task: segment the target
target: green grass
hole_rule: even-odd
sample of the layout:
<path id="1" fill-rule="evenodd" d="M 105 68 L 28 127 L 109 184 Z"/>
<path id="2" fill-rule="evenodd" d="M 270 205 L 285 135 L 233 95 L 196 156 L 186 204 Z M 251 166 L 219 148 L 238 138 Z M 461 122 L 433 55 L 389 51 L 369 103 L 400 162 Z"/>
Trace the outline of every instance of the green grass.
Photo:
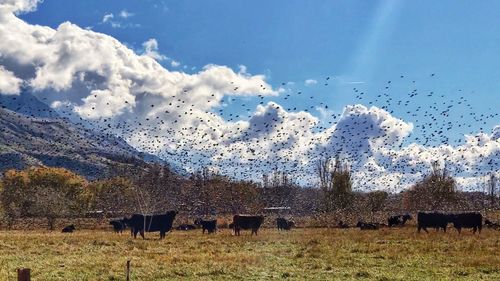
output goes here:
<path id="1" fill-rule="evenodd" d="M 456 232 L 442 233 L 417 234 L 414 228 L 399 229 L 384 229 L 377 231 L 360 231 L 356 229 L 341 230 L 337 229 L 297 229 L 287 232 L 265 229 L 256 237 L 246 232 L 240 237 L 232 236 L 229 230 L 224 229 L 215 235 L 201 235 L 201 231 L 182 232 L 174 231 L 161 241 L 157 240 L 158 233 L 148 234 L 150 240 L 132 239 L 128 232 L 120 235 L 105 231 L 78 231 L 72 234 L 42 231 L 0 231 L 0 280 L 15 280 L 15 270 L 19 267 L 31 267 L 33 280 L 125 280 L 125 262 L 130 258 L 132 267 L 132 280 L 255 280 L 278 279 L 301 280 L 500 280 L 499 231 L 485 230 L 478 236 L 465 231 L 459 236 Z"/>

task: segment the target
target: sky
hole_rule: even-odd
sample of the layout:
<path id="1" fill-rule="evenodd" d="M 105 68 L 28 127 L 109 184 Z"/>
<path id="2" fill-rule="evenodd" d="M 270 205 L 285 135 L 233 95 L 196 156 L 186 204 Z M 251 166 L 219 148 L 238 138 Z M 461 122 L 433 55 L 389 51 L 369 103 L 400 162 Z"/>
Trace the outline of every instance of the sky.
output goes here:
<path id="1" fill-rule="evenodd" d="M 21 17 L 31 23 L 56 27 L 63 22 L 68 21 L 112 36 L 133 49 L 140 50 L 143 42 L 153 38 L 158 42 L 158 52 L 172 59 L 159 62 L 166 68 L 194 74 L 207 64 L 225 65 L 233 69 L 244 64 L 250 72 L 265 74 L 272 86 L 279 87 L 283 83 L 293 82 L 292 92 L 304 91 L 315 95 L 316 99 L 329 105 L 330 109 L 340 113 L 345 105 L 357 102 L 351 88 L 356 87 L 373 94 L 383 89 L 385 82 L 404 75 L 407 79 L 400 81 L 391 94 L 401 95 L 412 86 L 409 81 L 417 80 L 419 88 L 442 94 L 451 99 L 461 92 L 466 93 L 476 112 L 492 112 L 494 107 L 482 100 L 500 97 L 497 80 L 500 75 L 498 48 L 500 44 L 500 34 L 491 28 L 498 24 L 497 18 L 500 5 L 497 1 L 482 1 L 471 6 L 469 1 L 380 1 L 329 1 L 306 3 L 302 1 L 209 1 L 79 1 L 47 0 L 33 13 L 26 14 Z M 286 106 L 301 102 L 301 97 L 291 100 L 273 99 Z M 414 118 L 404 110 L 395 109 L 398 116 L 409 121 Z M 488 133 L 499 121 L 491 119 L 482 128 Z M 427 97 L 422 95 L 414 99 L 414 104 L 427 104 Z M 325 77 L 339 77 L 336 81 L 323 88 Z M 305 80 L 317 80 L 318 84 L 306 88 Z M 114 15 L 107 22 L 103 22 L 105 15 Z M 429 79 L 430 73 L 435 73 L 439 79 Z M 172 60 L 180 64 L 172 68 Z"/>
<path id="2" fill-rule="evenodd" d="M 0 0 L 4 37 L 12 40 L 0 50 L 0 73 L 6 82 L 0 82 L 0 92 L 15 95 L 24 87 L 39 97 L 46 98 L 51 106 L 72 116 L 95 122 L 99 128 L 113 122 L 114 132 L 139 149 L 149 151 L 174 161 L 188 169 L 197 169 L 200 163 L 228 173 L 256 179 L 260 174 L 280 166 L 295 173 L 302 183 L 309 183 L 314 158 L 338 153 L 339 148 L 353 159 L 359 187 L 400 189 L 407 186 L 428 172 L 432 160 L 450 164 L 465 187 L 472 181 L 481 182 L 488 172 L 498 172 L 500 117 L 499 66 L 500 33 L 495 32 L 500 5 L 498 1 L 154 1 L 126 1 Z M 378 182 L 365 183 L 361 179 L 368 173 L 377 178 L 375 171 L 388 176 Z M 162 124 L 147 124 L 146 118 L 164 120 Z M 359 126 L 362 122 L 375 125 L 371 131 Z M 200 120 L 212 120 L 213 125 L 199 125 Z M 23 45 L 12 51 L 14 42 Z M 157 143 L 146 140 L 152 136 L 157 138 Z M 412 163 L 414 170 L 401 168 Z M 265 131 L 276 125 L 278 131 Z"/>

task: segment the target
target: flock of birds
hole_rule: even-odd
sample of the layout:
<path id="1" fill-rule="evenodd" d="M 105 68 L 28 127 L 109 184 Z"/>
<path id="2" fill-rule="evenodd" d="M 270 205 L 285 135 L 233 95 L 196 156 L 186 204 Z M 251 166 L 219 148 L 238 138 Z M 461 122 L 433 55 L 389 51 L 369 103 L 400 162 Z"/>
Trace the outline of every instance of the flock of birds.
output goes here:
<path id="1" fill-rule="evenodd" d="M 55 110 L 59 116 L 68 117 L 65 122 L 72 122 L 99 132 L 103 136 L 101 141 L 106 142 L 106 137 L 117 136 L 126 140 L 137 149 L 157 155 L 190 171 L 210 166 L 214 171 L 241 179 L 258 181 L 263 174 L 279 171 L 292 175 L 296 182 L 307 186 L 314 176 L 316 160 L 341 154 L 355 172 L 375 153 L 370 144 L 377 141 L 382 147 L 392 148 L 378 159 L 378 164 L 388 173 L 402 172 L 411 175 L 427 169 L 425 162 L 409 165 L 408 161 L 395 161 L 402 149 L 413 142 L 428 148 L 435 148 L 445 145 L 456 146 L 449 154 L 441 156 L 443 161 L 448 163 L 465 158 L 461 146 L 464 140 L 462 133 L 474 135 L 488 131 L 487 125 L 499 121 L 499 112 L 491 108 L 486 112 L 475 112 L 468 95 L 457 89 L 453 97 L 432 91 L 425 92 L 418 89 L 416 82 L 402 75 L 398 79 L 387 81 L 380 91 L 374 94 L 357 87 L 352 89 L 355 99 L 360 104 L 379 107 L 389 114 L 408 116 L 414 127 L 410 135 L 404 139 L 395 139 L 394 131 L 404 130 L 405 122 L 396 122 L 391 126 L 378 124 L 365 115 L 349 119 L 341 114 L 329 110 L 334 106 L 313 93 L 288 91 L 280 97 L 286 105 L 298 101 L 286 107 L 268 101 L 266 96 L 258 95 L 256 105 L 262 107 L 261 115 L 255 115 L 255 102 L 243 100 L 233 97 L 224 97 L 221 102 L 212 95 L 204 103 L 228 103 L 226 107 L 216 105 L 214 110 L 200 111 L 195 103 L 189 103 L 187 89 L 166 101 L 170 109 L 157 114 L 145 114 L 124 118 L 104 118 L 89 120 L 76 115 L 70 103 Z M 454 172 L 458 174 L 467 174 L 471 177 L 485 176 L 485 172 L 497 172 L 500 165 L 497 151 L 490 155 L 478 155 L 485 160 L 475 161 L 477 167 L 458 165 Z M 405 184 L 405 178 L 381 174 L 372 179 L 363 178 L 363 185 L 384 184 L 397 188 Z M 53 109 L 38 106 L 30 110 L 33 117 L 44 116 Z M 329 113 L 321 122 L 306 115 L 319 109 Z M 394 84 L 408 83 L 410 88 L 406 93 L 393 93 Z M 20 97 L 4 96 L 0 101 L 2 108 L 6 104 Z M 30 112 L 24 100 L 14 111 Z M 326 76 L 322 84 L 327 88 L 335 78 Z M 165 105 L 152 103 L 145 106 L 151 110 Z M 368 165 L 365 172 L 376 172 L 378 168 Z M 49 103 L 44 97 L 39 97 L 40 102 Z M 429 79 L 436 79 L 436 74 L 430 74 Z M 107 143 L 111 146 L 116 145 L 115 141 Z M 422 150 L 416 153 L 426 153 Z"/>

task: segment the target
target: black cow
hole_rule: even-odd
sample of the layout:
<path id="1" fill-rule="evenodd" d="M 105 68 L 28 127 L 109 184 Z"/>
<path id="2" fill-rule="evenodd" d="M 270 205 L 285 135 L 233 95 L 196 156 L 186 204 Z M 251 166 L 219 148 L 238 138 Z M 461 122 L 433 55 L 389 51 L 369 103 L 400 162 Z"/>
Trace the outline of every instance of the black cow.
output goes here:
<path id="1" fill-rule="evenodd" d="M 461 233 L 461 229 L 464 228 L 473 228 L 473 233 L 475 233 L 478 229 L 480 234 L 481 233 L 482 227 L 482 216 L 480 213 L 472 212 L 467 212 L 469 213 L 464 213 L 452 214 L 448 216 L 450 224 L 451 223 L 453 223 L 453 226 L 457 229 L 458 233 Z"/>
<path id="2" fill-rule="evenodd" d="M 160 231 L 160 239 L 165 238 L 166 233 L 172 229 L 172 225 L 175 218 L 178 213 L 177 211 L 169 211 L 164 214 L 156 215 L 150 215 L 134 214 L 129 220 L 127 224 L 131 226 L 134 238 L 136 238 L 138 232 L 145 240 L 144 232 L 153 232 Z"/>
<path id="3" fill-rule="evenodd" d="M 398 226 L 404 226 L 407 221 L 412 219 L 411 215 L 407 214 L 403 215 L 392 216 L 388 218 L 388 225 L 389 227 Z"/>
<path id="4" fill-rule="evenodd" d="M 360 221 L 358 221 L 357 225 L 355 226 L 360 228 L 360 230 L 377 230 L 379 227 L 379 225 L 374 223 L 367 223 Z"/>
<path id="5" fill-rule="evenodd" d="M 231 225 L 235 234 L 235 235 L 239 236 L 240 234 L 240 230 L 243 229 L 248 230 L 246 229 L 251 229 L 251 235 L 255 234 L 256 236 L 258 231 L 264 220 L 264 216 L 258 216 L 238 215 L 234 215 L 232 224 Z"/>
<path id="6" fill-rule="evenodd" d="M 74 225 L 71 225 L 67 226 L 62 229 L 62 233 L 71 233 L 75 231 L 76 229 Z"/>
<path id="7" fill-rule="evenodd" d="M 499 229 L 500 228 L 500 224 L 496 223 L 493 222 L 487 219 L 485 219 L 484 225 L 489 228 L 495 229 Z"/>
<path id="8" fill-rule="evenodd" d="M 108 223 L 113 226 L 113 229 L 115 233 L 122 233 L 126 228 L 126 226 L 125 219 L 122 219 L 118 220 L 112 220 Z"/>
<path id="9" fill-rule="evenodd" d="M 342 229 L 350 228 L 349 227 L 349 226 L 346 222 L 345 224 L 342 220 L 340 220 L 337 226 Z"/>
<path id="10" fill-rule="evenodd" d="M 202 227 L 202 233 L 204 234 L 206 230 L 208 234 L 215 233 L 217 229 L 217 220 L 210 220 L 206 221 L 200 218 L 199 218 L 194 221 L 194 224 Z"/>
<path id="11" fill-rule="evenodd" d="M 122 220 L 122 221 L 124 224 L 125 229 L 126 227 L 130 227 L 131 236 L 135 235 L 134 234 L 134 229 L 131 218 L 124 217 Z"/>
<path id="12" fill-rule="evenodd" d="M 183 231 L 195 230 L 196 228 L 196 226 L 195 225 L 187 224 L 182 224 L 178 226 L 177 225 L 176 230 Z"/>
<path id="13" fill-rule="evenodd" d="M 284 218 L 277 218 L 276 221 L 278 230 L 289 230 L 293 227 L 295 226 L 295 222 L 291 220 L 288 220 Z"/>
<path id="14" fill-rule="evenodd" d="M 437 232 L 441 227 L 445 233 L 449 220 L 449 215 L 437 212 L 428 213 L 424 212 L 418 212 L 417 219 L 417 225 L 418 233 L 420 233 L 420 229 L 424 229 L 428 234 L 427 227 L 431 227 L 436 229 Z"/>

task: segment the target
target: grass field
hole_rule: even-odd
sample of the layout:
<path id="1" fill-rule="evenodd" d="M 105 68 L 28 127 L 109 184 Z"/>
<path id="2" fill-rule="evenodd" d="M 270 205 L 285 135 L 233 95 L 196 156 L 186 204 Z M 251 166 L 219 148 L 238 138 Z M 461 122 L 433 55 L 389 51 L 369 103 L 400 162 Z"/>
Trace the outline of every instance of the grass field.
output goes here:
<path id="1" fill-rule="evenodd" d="M 159 241 L 157 233 L 150 233 L 147 240 L 129 238 L 129 233 L 117 234 L 99 230 L 80 231 L 70 234 L 42 231 L 0 231 L 0 280 L 15 280 L 15 270 L 19 267 L 31 267 L 33 280 L 125 280 L 125 266 L 127 259 L 131 259 L 132 270 L 132 280 L 244 280 L 286 279 L 295 280 L 500 280 L 500 232 L 486 229 L 479 235 L 473 235 L 467 230 L 459 236 L 454 229 L 445 234 L 433 232 L 417 234 L 413 226 L 402 229 L 383 229 L 376 231 L 360 231 L 356 229 L 296 229 L 289 232 L 279 232 L 273 229 L 263 229 L 258 236 L 251 237 L 247 231 L 240 237 L 232 236 L 229 230 L 223 229 L 215 235 L 201 235 L 201 231 L 180 232 L 175 231 L 167 235 L 165 240 Z"/>

